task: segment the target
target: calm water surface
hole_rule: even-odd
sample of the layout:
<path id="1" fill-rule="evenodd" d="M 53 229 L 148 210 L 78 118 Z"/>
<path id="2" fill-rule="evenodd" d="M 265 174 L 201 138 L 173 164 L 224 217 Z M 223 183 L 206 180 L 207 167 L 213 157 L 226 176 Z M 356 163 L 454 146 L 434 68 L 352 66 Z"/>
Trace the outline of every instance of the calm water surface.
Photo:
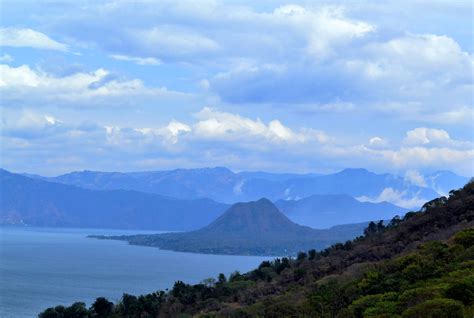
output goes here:
<path id="1" fill-rule="evenodd" d="M 98 240 L 85 237 L 90 234 L 103 234 L 108 235 L 146 233 L 151 232 L 118 230 L 36 228 L 20 227 L 0 227 L 0 317 L 34 317 L 45 308 L 60 304 L 68 305 L 76 301 L 83 301 L 89 306 L 97 297 L 104 296 L 113 301 L 118 300 L 123 293 L 141 294 L 171 287 L 177 279 L 190 283 L 198 283 L 204 278 L 215 277 L 221 272 L 228 274 L 236 270 L 244 272 L 254 268 L 265 258 L 261 257 L 208 255 L 163 251 L 156 248 L 133 246 L 121 241 Z"/>

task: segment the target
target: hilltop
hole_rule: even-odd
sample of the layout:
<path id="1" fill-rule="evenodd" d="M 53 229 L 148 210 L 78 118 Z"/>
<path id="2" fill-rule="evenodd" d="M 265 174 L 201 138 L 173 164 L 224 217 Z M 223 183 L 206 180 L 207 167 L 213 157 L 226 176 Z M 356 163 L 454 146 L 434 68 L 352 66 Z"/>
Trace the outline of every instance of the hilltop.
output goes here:
<path id="1" fill-rule="evenodd" d="M 145 235 L 102 237 L 96 237 L 101 238 L 126 240 L 131 244 L 157 247 L 174 251 L 219 254 L 266 255 L 294 255 L 300 250 L 313 247 L 324 248 L 335 242 L 351 239 L 361 233 L 367 223 L 341 226 L 325 230 L 316 230 L 306 226 L 302 226 L 292 222 L 268 199 L 259 199 L 261 200 L 234 204 L 223 214 L 210 224 L 198 230 L 189 232 Z"/>

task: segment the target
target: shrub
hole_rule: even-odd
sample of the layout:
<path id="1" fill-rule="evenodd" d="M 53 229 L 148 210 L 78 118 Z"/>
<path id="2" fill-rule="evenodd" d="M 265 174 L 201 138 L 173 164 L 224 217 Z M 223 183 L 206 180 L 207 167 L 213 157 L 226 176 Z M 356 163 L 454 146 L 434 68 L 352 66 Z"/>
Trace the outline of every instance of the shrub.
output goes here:
<path id="1" fill-rule="evenodd" d="M 463 310 L 464 308 L 461 302 L 449 299 L 440 298 L 441 299 L 430 300 L 410 308 L 403 312 L 402 317 L 411 318 L 415 317 L 432 318 L 464 318 Z"/>
<path id="2" fill-rule="evenodd" d="M 462 281 L 453 284 L 447 289 L 445 294 L 449 298 L 460 301 L 465 305 L 469 305 L 474 304 L 474 277 L 471 276 Z"/>
<path id="3" fill-rule="evenodd" d="M 466 248 L 470 248 L 468 247 L 474 246 L 474 228 L 470 228 L 459 232 L 454 236 L 454 242 L 457 244 L 464 246 Z"/>

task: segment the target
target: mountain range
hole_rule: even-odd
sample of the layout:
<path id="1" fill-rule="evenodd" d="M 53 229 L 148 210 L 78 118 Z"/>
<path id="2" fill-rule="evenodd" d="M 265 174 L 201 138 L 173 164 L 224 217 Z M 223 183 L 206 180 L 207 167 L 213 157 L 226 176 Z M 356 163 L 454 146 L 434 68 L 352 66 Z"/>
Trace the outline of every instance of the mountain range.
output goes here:
<path id="1" fill-rule="evenodd" d="M 0 224 L 21 224 L 35 226 L 85 227 L 104 228 L 143 229 L 174 231 L 195 230 L 211 223 L 227 209 L 230 205 L 207 199 L 178 199 L 152 193 L 121 189 L 111 190 L 93 190 L 51 181 L 46 178 L 33 177 L 11 173 L 5 170 L 0 170 Z M 290 220 L 299 224 L 322 229 L 342 224 L 366 222 L 373 220 L 390 219 L 396 214 L 403 215 L 406 210 L 386 202 L 376 203 L 360 202 L 347 195 L 316 195 L 300 200 L 280 200 L 275 203 L 287 216 Z"/>
<path id="2" fill-rule="evenodd" d="M 157 247 L 164 249 L 185 252 L 220 254 L 258 255 L 295 255 L 299 250 L 314 248 L 321 249 L 327 247 L 336 242 L 348 240 L 362 234 L 367 223 L 342 226 L 324 230 L 318 230 L 296 224 L 289 220 L 270 200 L 264 198 L 257 201 L 234 204 L 222 215 L 210 224 L 198 230 L 189 232 L 107 237 L 99 236 L 94 238 L 127 240 L 131 244 Z"/>
<path id="3" fill-rule="evenodd" d="M 228 206 L 209 199 L 180 200 L 155 194 L 126 190 L 112 190 L 98 191 L 57 183 L 35 179 L 12 173 L 5 170 L 0 170 L 0 224 L 20 224 L 40 226 L 93 228 L 143 229 L 164 230 L 188 230 L 207 225 L 221 214 Z"/>
<path id="4" fill-rule="evenodd" d="M 166 171 L 134 172 L 127 173 L 117 172 L 82 171 L 69 173 L 55 177 L 28 176 L 49 181 L 71 185 L 94 190 L 131 190 L 157 194 L 182 199 L 208 198 L 220 202 L 231 204 L 238 202 L 257 200 L 261 197 L 265 197 L 273 201 L 280 200 L 299 199 L 318 194 L 345 194 L 373 202 L 387 201 L 406 208 L 419 208 L 418 204 L 446 193 L 452 189 L 458 188 L 466 183 L 469 179 L 447 171 L 441 171 L 425 176 L 422 181 L 413 182 L 404 177 L 388 174 L 378 174 L 362 169 L 346 169 L 336 173 L 326 175 L 310 174 L 282 174 L 262 172 L 240 172 L 236 173 L 226 168 L 219 167 L 215 168 L 181 169 Z"/>
<path id="5" fill-rule="evenodd" d="M 374 203 L 366 202 L 360 202 L 348 195 L 342 194 L 328 194 L 326 195 L 314 195 L 298 200 L 279 200 L 275 202 L 276 206 L 289 218 L 294 222 L 315 228 L 320 229 L 328 228 L 337 224 L 344 224 L 357 223 L 375 220 L 388 220 L 392 218 L 396 215 L 403 216 L 408 210 L 394 205 L 387 202 Z"/>

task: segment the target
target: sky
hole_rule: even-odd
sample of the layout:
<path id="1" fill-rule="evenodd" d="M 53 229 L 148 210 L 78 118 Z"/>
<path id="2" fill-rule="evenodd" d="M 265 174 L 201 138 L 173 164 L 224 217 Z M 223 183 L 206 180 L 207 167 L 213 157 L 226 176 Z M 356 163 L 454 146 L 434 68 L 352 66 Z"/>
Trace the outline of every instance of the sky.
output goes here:
<path id="1" fill-rule="evenodd" d="M 232 1 L 157 2 L 147 1 L 2 1 L 0 5 L 0 57 L 1 167 L 12 171 L 56 175 L 76 170 L 133 171 L 225 166 L 235 171 L 252 170 L 329 173 L 350 167 L 361 167 L 377 172 L 390 172 L 400 174 L 449 170 L 465 176 L 474 176 L 474 135 L 473 81 L 474 65 L 473 4 L 469 1 L 309 1 L 295 2 L 267 1 L 263 3 Z"/>

